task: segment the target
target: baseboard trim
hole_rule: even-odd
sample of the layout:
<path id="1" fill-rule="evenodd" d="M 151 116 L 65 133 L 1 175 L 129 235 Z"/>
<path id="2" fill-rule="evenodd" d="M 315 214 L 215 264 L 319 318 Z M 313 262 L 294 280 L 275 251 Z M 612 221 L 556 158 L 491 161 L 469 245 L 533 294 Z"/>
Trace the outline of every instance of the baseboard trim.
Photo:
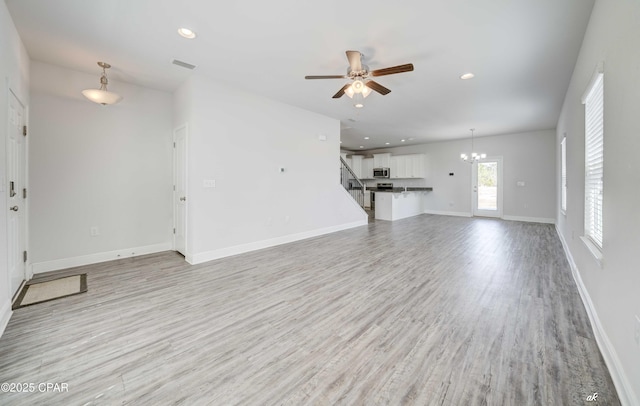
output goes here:
<path id="1" fill-rule="evenodd" d="M 444 211 L 428 210 L 424 210 L 423 213 L 426 214 L 440 215 L 449 216 L 468 217 L 472 217 L 472 214 L 468 212 L 454 212 Z"/>
<path id="2" fill-rule="evenodd" d="M 226 257 L 245 253 L 301 240 L 332 233 L 352 228 L 363 226 L 368 224 L 368 219 L 358 221 L 309 231 L 270 239 L 253 242 L 206 252 L 188 255 L 184 258 L 191 264 L 198 264 L 209 261 Z"/>
<path id="3" fill-rule="evenodd" d="M 98 253 L 76 257 L 66 258 L 49 261 L 32 263 L 30 272 L 34 274 L 70 268 L 80 266 L 93 264 L 123 258 L 140 256 L 170 250 L 172 249 L 172 242 L 158 244 L 145 246 Z"/>
<path id="4" fill-rule="evenodd" d="M 0 311 L 0 337 L 2 336 L 7 326 L 12 315 L 12 309 L 11 302 L 10 300 L 6 300 L 2 307 Z"/>
<path id="5" fill-rule="evenodd" d="M 528 217 L 522 216 L 506 216 L 506 215 L 502 217 L 505 220 L 513 221 L 532 222 L 536 223 L 555 224 L 555 219 L 551 218 Z"/>
<path id="6" fill-rule="evenodd" d="M 598 316 L 594 305 L 580 275 L 580 273 L 564 237 L 556 225 L 556 230 L 564 250 L 571 269 L 572 274 L 578 288 L 578 291 L 587 312 L 597 344 L 608 368 L 622 405 L 625 406 L 640 405 L 640 403 L 623 369 L 618 356 L 601 323 Z"/>

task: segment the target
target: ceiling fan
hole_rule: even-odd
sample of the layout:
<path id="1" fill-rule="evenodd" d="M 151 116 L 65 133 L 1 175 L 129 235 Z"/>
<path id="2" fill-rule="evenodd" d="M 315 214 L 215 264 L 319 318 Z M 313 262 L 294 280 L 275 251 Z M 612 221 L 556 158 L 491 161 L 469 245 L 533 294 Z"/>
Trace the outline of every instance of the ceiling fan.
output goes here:
<path id="1" fill-rule="evenodd" d="M 368 66 L 362 63 L 362 54 L 358 51 L 346 51 L 346 55 L 349 62 L 349 67 L 346 75 L 317 75 L 305 76 L 305 79 L 351 79 L 352 82 L 345 84 L 332 98 L 339 98 L 346 94 L 351 98 L 356 98 L 355 107 L 363 107 L 360 99 L 368 96 L 372 90 L 384 95 L 389 94 L 391 90 L 368 78 L 375 77 L 406 72 L 413 71 L 414 68 L 412 63 L 370 71 Z"/>

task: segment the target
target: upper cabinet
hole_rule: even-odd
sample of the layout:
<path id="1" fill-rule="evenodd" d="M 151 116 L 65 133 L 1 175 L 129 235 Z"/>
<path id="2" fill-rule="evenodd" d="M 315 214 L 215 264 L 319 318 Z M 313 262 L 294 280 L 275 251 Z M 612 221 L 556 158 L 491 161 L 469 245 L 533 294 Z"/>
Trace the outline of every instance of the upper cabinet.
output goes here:
<path id="1" fill-rule="evenodd" d="M 360 155 L 352 155 L 351 158 L 351 168 L 357 178 L 363 178 L 362 173 L 362 163 L 364 156 Z"/>
<path id="2" fill-rule="evenodd" d="M 374 158 L 364 158 L 362 161 L 362 179 L 373 179 Z"/>
<path id="3" fill-rule="evenodd" d="M 374 154 L 373 158 L 366 158 L 362 155 L 352 155 L 345 160 L 356 176 L 360 179 L 373 179 L 373 168 L 390 168 L 390 177 L 397 179 L 425 178 L 425 154 L 419 154 L 397 155 L 393 156 L 388 152 L 383 154 Z"/>
<path id="4" fill-rule="evenodd" d="M 380 154 L 373 154 L 373 164 L 374 168 L 390 168 L 391 166 L 391 153 L 382 153 Z"/>
<path id="5" fill-rule="evenodd" d="M 425 178 L 425 154 L 411 154 L 409 155 L 398 155 L 390 157 L 390 177 L 396 179 Z"/>

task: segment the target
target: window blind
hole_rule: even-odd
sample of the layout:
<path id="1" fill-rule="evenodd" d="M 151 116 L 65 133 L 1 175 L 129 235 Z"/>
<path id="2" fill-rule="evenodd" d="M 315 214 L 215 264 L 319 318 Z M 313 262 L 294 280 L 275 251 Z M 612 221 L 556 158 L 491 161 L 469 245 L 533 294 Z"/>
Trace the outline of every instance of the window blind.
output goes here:
<path id="1" fill-rule="evenodd" d="M 585 99 L 585 235 L 598 247 L 602 250 L 603 234 L 603 134 L 603 75 L 599 73 Z"/>

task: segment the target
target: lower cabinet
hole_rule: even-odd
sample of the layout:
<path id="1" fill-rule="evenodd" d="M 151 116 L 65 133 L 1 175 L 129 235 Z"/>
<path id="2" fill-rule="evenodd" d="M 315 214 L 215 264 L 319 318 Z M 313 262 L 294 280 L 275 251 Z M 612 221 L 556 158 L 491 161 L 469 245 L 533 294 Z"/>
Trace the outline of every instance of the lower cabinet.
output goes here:
<path id="1" fill-rule="evenodd" d="M 371 191 L 365 191 L 364 194 L 364 207 L 369 208 L 371 207 Z"/>

